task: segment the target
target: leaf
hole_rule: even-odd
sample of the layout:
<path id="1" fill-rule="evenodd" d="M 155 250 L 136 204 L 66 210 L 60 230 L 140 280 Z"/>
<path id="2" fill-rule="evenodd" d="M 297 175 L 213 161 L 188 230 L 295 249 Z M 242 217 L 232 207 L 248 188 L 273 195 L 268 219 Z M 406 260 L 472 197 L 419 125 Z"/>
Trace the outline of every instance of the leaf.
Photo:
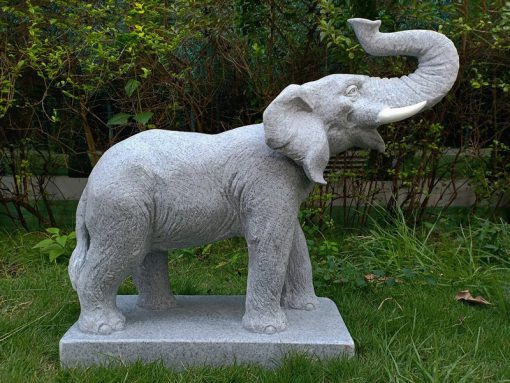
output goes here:
<path id="1" fill-rule="evenodd" d="M 129 97 L 131 97 L 135 90 L 139 87 L 140 83 L 138 80 L 134 79 L 129 79 L 124 88 L 126 93 Z"/>
<path id="2" fill-rule="evenodd" d="M 42 249 L 40 250 L 46 253 L 49 253 L 54 250 L 60 250 L 64 251 L 64 248 L 63 250 L 62 246 L 55 242 L 53 242 L 53 243 Z"/>
<path id="3" fill-rule="evenodd" d="M 216 269 L 220 268 L 228 264 L 230 262 L 226 261 L 223 261 L 219 263 L 215 266 L 215 270 Z"/>
<path id="4" fill-rule="evenodd" d="M 144 67 L 141 68 L 143 72 L 144 73 L 140 76 L 145 79 L 145 78 L 149 77 L 148 76 L 151 72 L 152 71 Z"/>
<path id="5" fill-rule="evenodd" d="M 76 232 L 74 231 L 70 232 L 68 235 L 68 239 L 76 239 Z"/>
<path id="6" fill-rule="evenodd" d="M 112 125 L 123 125 L 127 124 L 129 119 L 132 116 L 129 114 L 121 112 L 114 115 L 108 120 L 107 125 L 111 126 Z"/>
<path id="7" fill-rule="evenodd" d="M 367 274 L 363 277 L 365 281 L 366 282 L 370 282 L 383 283 L 387 281 L 388 279 L 389 278 L 383 275 L 382 276 L 374 274 L 375 273 L 369 273 L 371 274 Z"/>
<path id="8" fill-rule="evenodd" d="M 33 245 L 32 249 L 42 248 L 41 249 L 45 248 L 53 243 L 53 239 L 47 238 L 49 239 L 45 239 L 39 242 L 34 246 Z"/>
<path id="9" fill-rule="evenodd" d="M 204 246 L 202 250 L 202 254 L 209 254 L 212 246 L 212 244 L 207 244 L 209 245 Z"/>
<path id="10" fill-rule="evenodd" d="M 367 282 L 370 282 L 376 280 L 377 280 L 377 276 L 375 274 L 369 273 L 371 274 L 367 274 L 364 276 L 364 280 Z"/>
<path id="11" fill-rule="evenodd" d="M 56 234 L 57 236 L 60 232 L 60 229 L 56 228 L 47 228 L 46 231 L 51 234 Z"/>
<path id="12" fill-rule="evenodd" d="M 455 297 L 456 300 L 459 301 L 465 302 L 470 304 L 485 305 L 489 305 L 492 304 L 483 298 L 484 297 L 479 296 L 473 297 L 470 292 L 469 290 L 464 290 L 458 292 Z"/>
<path id="13" fill-rule="evenodd" d="M 413 270 L 405 268 L 402 270 L 404 277 L 409 279 L 413 279 L 416 275 Z"/>
<path id="14" fill-rule="evenodd" d="M 134 116 L 134 120 L 144 125 L 150 120 L 154 113 L 150 112 L 146 111 L 148 112 L 143 112 L 139 113 Z"/>
<path id="15" fill-rule="evenodd" d="M 384 275 L 384 272 L 381 276 L 382 271 L 380 270 L 375 270 L 374 273 L 365 274 L 363 278 L 366 283 L 373 283 L 380 284 L 384 283 L 391 286 L 402 282 L 400 279 L 397 279 L 393 277 L 388 277 Z"/>
<path id="16" fill-rule="evenodd" d="M 61 236 L 57 238 L 56 237 L 56 242 L 61 246 L 62 246 L 64 249 L 68 238 L 68 236 L 64 235 L 62 236 Z"/>
<path id="17" fill-rule="evenodd" d="M 52 249 L 49 253 L 49 257 L 50 261 L 55 261 L 59 256 L 63 255 L 65 251 L 64 250 L 63 248 L 58 248 L 60 249 Z"/>
<path id="18" fill-rule="evenodd" d="M 384 277 L 386 273 L 384 272 L 386 271 L 382 270 L 376 269 L 377 270 L 373 270 L 373 274 L 378 277 Z"/>
<path id="19" fill-rule="evenodd" d="M 62 90 L 62 93 L 66 96 L 70 98 L 78 100 L 77 99 L 79 98 L 77 97 L 65 90 Z"/>

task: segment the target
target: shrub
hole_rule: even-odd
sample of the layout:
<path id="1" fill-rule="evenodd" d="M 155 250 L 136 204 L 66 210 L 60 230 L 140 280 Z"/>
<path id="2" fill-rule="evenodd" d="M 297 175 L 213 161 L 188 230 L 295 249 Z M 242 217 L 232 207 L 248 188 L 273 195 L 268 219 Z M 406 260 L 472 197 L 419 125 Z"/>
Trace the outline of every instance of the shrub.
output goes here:
<path id="1" fill-rule="evenodd" d="M 427 207 L 436 204 L 429 196 L 442 181 L 456 188 L 465 175 L 474 186 L 477 196 L 476 207 L 488 201 L 500 208 L 509 189 L 510 136 L 509 123 L 510 7 L 504 2 L 427 0 L 403 7 L 401 2 L 320 0 L 316 2 L 280 0 L 258 3 L 246 0 L 196 0 L 120 2 L 113 0 L 92 2 L 55 0 L 50 2 L 34 1 L 0 1 L 0 148 L 0 161 L 15 164 L 12 153 L 37 152 L 49 164 L 55 153 L 65 156 L 70 173 L 86 174 L 105 150 L 120 140 L 145 129 L 158 128 L 213 133 L 260 121 L 265 106 L 289 83 L 303 83 L 331 73 L 359 73 L 380 76 L 392 76 L 412 72 L 413 61 L 406 58 L 370 58 L 363 52 L 345 21 L 352 16 L 381 18 L 384 31 L 417 28 L 437 29 L 452 38 L 460 52 L 461 66 L 458 80 L 449 96 L 433 109 L 410 120 L 389 126 L 381 131 L 389 147 L 386 155 L 366 154 L 366 166 L 353 171 L 345 166 L 348 153 L 340 156 L 330 177 L 351 180 L 347 189 L 322 188 L 320 193 L 333 196 L 323 200 L 322 219 L 329 220 L 327 208 L 332 201 L 352 194 L 355 198 L 346 207 L 351 224 L 365 224 L 372 204 L 381 188 L 380 180 L 391 180 L 393 197 L 385 207 L 391 210 L 401 208 L 407 217 L 424 218 Z M 23 190 L 14 190 L 0 179 L 0 199 L 6 213 L 23 225 L 23 213 L 35 214 L 43 225 L 53 225 L 50 202 L 40 212 Z M 36 162 L 28 161 L 12 170 L 20 180 L 36 173 Z M 441 205 L 449 205 L 455 196 L 442 196 Z M 14 204 L 16 213 L 8 210 L 8 204 Z"/>

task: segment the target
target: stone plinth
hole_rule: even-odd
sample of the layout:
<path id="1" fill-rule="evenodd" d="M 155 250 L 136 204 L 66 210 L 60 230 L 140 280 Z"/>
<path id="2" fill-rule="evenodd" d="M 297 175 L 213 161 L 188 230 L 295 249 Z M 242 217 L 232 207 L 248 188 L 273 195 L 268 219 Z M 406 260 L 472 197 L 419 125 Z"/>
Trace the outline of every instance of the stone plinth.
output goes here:
<path id="1" fill-rule="evenodd" d="M 334 303 L 329 299 L 321 297 L 318 309 L 313 311 L 287 310 L 288 328 L 285 332 L 269 335 L 248 332 L 241 326 L 241 319 L 244 312 L 244 296 L 177 296 L 178 307 L 163 311 L 147 311 L 136 306 L 136 296 L 117 296 L 117 303 L 120 310 L 126 315 L 126 330 L 106 335 L 97 335 L 80 332 L 76 323 L 69 329 L 60 342 L 60 359 L 63 367 L 86 366 L 106 364 L 113 362 L 125 364 L 140 360 L 148 362 L 162 360 L 166 366 L 178 369 L 188 366 L 213 366 L 252 363 L 268 368 L 275 367 L 284 355 L 291 353 L 304 353 L 322 359 L 354 355 L 354 343 Z"/>

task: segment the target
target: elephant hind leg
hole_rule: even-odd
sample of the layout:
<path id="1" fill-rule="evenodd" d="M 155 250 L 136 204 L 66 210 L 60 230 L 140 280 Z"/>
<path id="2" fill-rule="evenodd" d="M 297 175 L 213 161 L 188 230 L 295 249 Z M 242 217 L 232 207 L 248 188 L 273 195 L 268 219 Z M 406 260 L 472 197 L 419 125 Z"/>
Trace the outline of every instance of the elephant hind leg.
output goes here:
<path id="1" fill-rule="evenodd" d="M 142 261 L 146 252 L 146 242 L 148 227 L 135 219 L 116 222 L 103 231 L 94 230 L 96 235 L 91 237 L 90 245 L 78 279 L 77 288 L 81 309 L 80 317 L 78 323 L 82 331 L 101 334 L 108 334 L 113 331 L 122 330 L 125 326 L 125 318 L 116 305 L 116 296 L 118 288 L 125 278 L 127 278 Z"/>
<path id="2" fill-rule="evenodd" d="M 168 271 L 168 259 L 167 252 L 163 251 L 152 251 L 146 255 L 143 261 L 137 269 L 134 275 L 134 280 L 139 292 L 137 305 L 145 309 L 156 310 L 162 310 L 175 307 L 176 301 L 170 289 Z"/>

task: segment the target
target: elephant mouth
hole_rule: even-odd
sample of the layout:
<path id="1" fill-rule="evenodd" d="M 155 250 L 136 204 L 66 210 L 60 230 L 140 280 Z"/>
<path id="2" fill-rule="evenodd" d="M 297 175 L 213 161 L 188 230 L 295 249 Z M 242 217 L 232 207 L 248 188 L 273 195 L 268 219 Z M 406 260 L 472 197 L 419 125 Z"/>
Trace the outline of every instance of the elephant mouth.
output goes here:
<path id="1" fill-rule="evenodd" d="M 400 121 L 408 118 L 420 112 L 427 104 L 426 100 L 415 104 L 403 107 L 393 108 L 383 108 L 378 114 L 376 120 L 377 125 L 385 124 Z M 383 139 L 377 130 L 373 128 L 365 128 L 361 129 L 358 135 L 357 140 L 361 147 L 376 150 L 381 153 L 385 153 L 385 144 Z"/>
<path id="2" fill-rule="evenodd" d="M 365 128 L 360 130 L 358 134 L 357 140 L 357 144 L 362 148 L 375 150 L 381 153 L 385 153 L 385 144 L 383 139 L 377 130 L 373 128 Z"/>
<path id="3" fill-rule="evenodd" d="M 385 108 L 379 112 L 376 121 L 378 125 L 396 122 L 406 119 L 418 113 L 425 107 L 427 103 L 428 102 L 424 101 L 411 105 L 397 108 Z"/>

